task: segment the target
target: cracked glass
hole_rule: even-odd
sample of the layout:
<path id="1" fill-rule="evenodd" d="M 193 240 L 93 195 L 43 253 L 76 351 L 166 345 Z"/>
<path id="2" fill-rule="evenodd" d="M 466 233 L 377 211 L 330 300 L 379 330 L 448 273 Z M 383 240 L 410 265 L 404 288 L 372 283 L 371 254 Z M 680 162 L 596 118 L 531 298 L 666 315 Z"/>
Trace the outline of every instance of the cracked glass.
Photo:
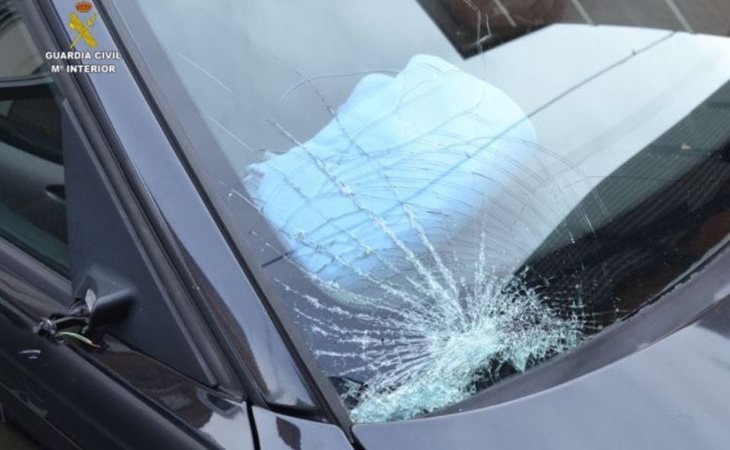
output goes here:
<path id="1" fill-rule="evenodd" d="M 147 79 L 164 97 L 163 111 L 258 282 L 302 352 L 308 352 L 356 423 L 404 420 L 440 411 L 569 350 L 626 319 L 681 281 L 723 245 L 730 230 L 730 42 L 723 36 L 730 26 L 682 1 L 657 1 L 655 5 L 623 4 L 611 9 L 594 1 L 464 0 L 242 2 L 202 0 L 123 1 L 116 4 L 146 69 Z M 723 11 L 725 2 L 708 0 L 703 7 Z"/>

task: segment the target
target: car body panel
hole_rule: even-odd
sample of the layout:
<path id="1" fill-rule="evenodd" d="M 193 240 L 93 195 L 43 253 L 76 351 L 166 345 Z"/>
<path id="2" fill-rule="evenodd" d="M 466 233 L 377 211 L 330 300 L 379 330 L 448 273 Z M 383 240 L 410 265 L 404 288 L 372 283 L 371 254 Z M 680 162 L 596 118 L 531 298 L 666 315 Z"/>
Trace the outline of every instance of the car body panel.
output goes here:
<path id="1" fill-rule="evenodd" d="M 148 399 L 138 394 L 125 383 L 102 368 L 86 350 L 74 345 L 61 345 L 36 335 L 33 330 L 34 320 L 29 313 L 53 310 L 56 300 L 43 289 L 27 283 L 15 265 L 7 258 L 13 255 L 13 261 L 22 260 L 3 245 L 0 263 L 3 273 L 3 282 L 0 291 L 0 372 L 0 400 L 3 404 L 5 416 L 19 425 L 31 436 L 50 448 L 96 447 L 101 445 L 107 448 L 125 448 L 150 444 L 166 448 L 203 448 L 206 438 L 196 434 L 194 426 L 186 425 L 183 415 L 176 418 L 174 407 L 166 412 L 162 408 L 151 407 Z M 157 369 L 155 383 L 165 381 L 165 393 L 172 394 L 180 392 L 189 382 L 170 384 L 169 368 Z M 126 370 L 149 376 L 149 361 L 142 364 L 126 364 Z M 26 305 L 29 298 L 34 301 L 27 312 L 13 305 Z M 247 426 L 239 431 L 242 445 L 246 443 Z M 199 397 L 192 399 L 206 408 Z M 208 408 L 211 418 L 215 413 L 212 408 Z M 37 282 L 41 286 L 49 283 Z"/>
<path id="2" fill-rule="evenodd" d="M 336 426 L 329 424 L 299 419 L 280 414 L 257 407 L 252 407 L 253 414 L 259 436 L 261 449 L 270 450 L 352 450 L 352 447 L 342 430 Z"/>

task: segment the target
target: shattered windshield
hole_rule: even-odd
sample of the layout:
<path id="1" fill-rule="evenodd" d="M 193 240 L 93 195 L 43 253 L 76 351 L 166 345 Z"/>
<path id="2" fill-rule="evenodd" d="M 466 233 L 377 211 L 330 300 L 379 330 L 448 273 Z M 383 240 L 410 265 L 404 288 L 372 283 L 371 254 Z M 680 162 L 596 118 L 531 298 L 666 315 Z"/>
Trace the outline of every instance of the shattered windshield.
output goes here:
<path id="1" fill-rule="evenodd" d="M 696 267 L 724 241 L 730 229 L 730 39 L 709 34 L 728 35 L 726 2 L 703 0 L 703 15 L 688 1 L 673 0 L 642 8 L 643 2 L 617 2 L 616 9 L 598 1 L 460 0 L 300 0 L 295 2 L 126 0 L 115 2 L 154 84 L 164 97 L 170 124 L 262 289 L 301 348 L 312 355 L 356 423 L 402 420 L 434 412 L 478 394 L 488 387 L 565 352 L 646 305 Z"/>

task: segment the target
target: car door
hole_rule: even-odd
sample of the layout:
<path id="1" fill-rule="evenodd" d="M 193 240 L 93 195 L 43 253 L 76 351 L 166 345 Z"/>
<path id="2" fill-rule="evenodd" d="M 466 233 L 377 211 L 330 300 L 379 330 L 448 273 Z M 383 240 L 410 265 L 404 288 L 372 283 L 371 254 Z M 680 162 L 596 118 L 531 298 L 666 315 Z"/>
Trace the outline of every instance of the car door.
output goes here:
<path id="1" fill-rule="evenodd" d="M 76 94 L 67 86 L 61 88 L 50 74 L 49 65 L 36 46 L 40 21 L 28 3 L 0 0 L 0 57 L 3 61 L 0 78 L 0 412 L 46 448 L 192 448 L 219 447 L 254 448 L 245 395 L 209 342 L 210 332 L 201 327 L 190 329 L 197 319 L 188 311 L 181 312 L 169 297 L 186 297 L 149 239 L 155 231 L 139 224 L 145 223 L 140 209 L 130 206 L 130 196 L 118 181 L 123 179 L 102 162 L 104 147 L 90 144 L 89 134 L 99 133 L 81 124 L 80 118 L 90 113 L 67 99 Z M 67 329 L 68 318 L 76 325 Z M 39 325 L 43 322 L 54 330 Z"/>

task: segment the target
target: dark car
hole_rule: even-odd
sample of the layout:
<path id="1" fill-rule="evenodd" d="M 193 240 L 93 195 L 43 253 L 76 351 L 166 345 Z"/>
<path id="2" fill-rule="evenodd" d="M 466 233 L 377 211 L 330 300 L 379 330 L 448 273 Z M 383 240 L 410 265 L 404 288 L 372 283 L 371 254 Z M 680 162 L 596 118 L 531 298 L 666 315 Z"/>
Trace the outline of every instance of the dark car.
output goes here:
<path id="1" fill-rule="evenodd" d="M 469 450 L 474 449 L 726 449 L 730 440 L 730 105 L 730 5 L 723 0 L 402 0 L 265 2 L 249 0 L 0 0 L 0 423 L 0 444 L 13 448 L 38 444 L 44 448 Z"/>

